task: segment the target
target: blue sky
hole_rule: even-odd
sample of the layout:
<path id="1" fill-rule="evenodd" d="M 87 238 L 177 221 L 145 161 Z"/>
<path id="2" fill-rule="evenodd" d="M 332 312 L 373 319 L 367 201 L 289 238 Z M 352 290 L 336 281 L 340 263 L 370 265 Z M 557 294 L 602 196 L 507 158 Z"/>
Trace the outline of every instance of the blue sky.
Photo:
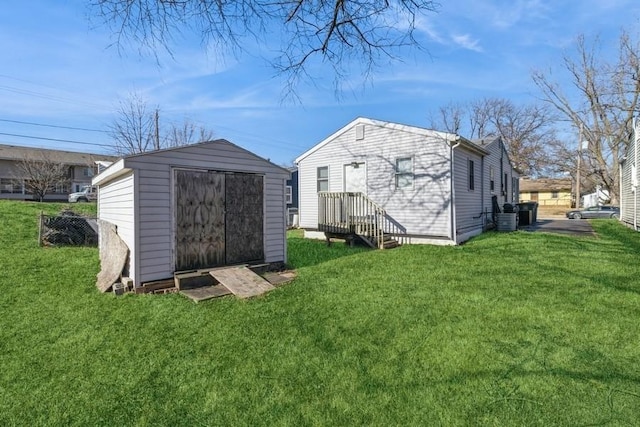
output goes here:
<path id="1" fill-rule="evenodd" d="M 74 0 L 61 2 L 31 0 L 27 2 L 12 2 L 0 9 L 0 143 L 100 153 L 109 152 L 110 137 L 104 132 L 113 119 L 118 103 L 132 92 L 140 93 L 152 105 L 159 105 L 163 123 L 181 123 L 185 118 L 213 130 L 216 138 L 225 138 L 279 164 L 291 164 L 293 159 L 358 116 L 428 127 L 431 113 L 450 102 L 466 102 L 485 97 L 501 97 L 520 103 L 534 101 L 537 93 L 529 75 L 534 68 L 551 69 L 560 82 L 564 78 L 557 68 L 564 54 L 571 53 L 576 36 L 601 37 L 604 55 L 612 55 L 621 29 L 625 28 L 637 37 L 640 26 L 640 3 L 636 0 L 585 0 L 581 1 L 525 0 L 464 0 L 443 2 L 439 12 L 420 19 L 417 36 L 428 51 L 408 50 L 402 53 L 402 61 L 388 64 L 366 79 L 358 73 L 345 78 L 342 95 L 337 99 L 330 78 L 297 86 L 300 103 L 282 102 L 283 80 L 257 55 L 225 57 L 205 48 L 194 38 L 178 40 L 174 47 L 174 58 L 141 56 L 134 47 L 120 51 L 111 46 L 113 39 L 109 30 L 88 19 L 87 1 Z M 72 140 L 81 144 L 27 138 L 22 136 Z M 330 70 L 318 66 L 311 71 L 325 77 Z M 15 122 L 25 122 L 58 126 L 50 127 Z M 66 129 L 62 127 L 90 129 L 85 131 Z"/>

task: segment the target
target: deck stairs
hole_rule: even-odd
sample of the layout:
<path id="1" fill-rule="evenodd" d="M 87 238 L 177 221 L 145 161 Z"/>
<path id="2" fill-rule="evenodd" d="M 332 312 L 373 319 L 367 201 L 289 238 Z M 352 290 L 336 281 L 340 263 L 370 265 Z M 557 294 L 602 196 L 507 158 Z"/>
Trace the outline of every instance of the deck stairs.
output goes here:
<path id="1" fill-rule="evenodd" d="M 344 192 L 320 192 L 319 197 L 318 210 L 318 230 L 324 232 L 328 242 L 333 238 L 343 239 L 352 245 L 360 241 L 375 249 L 389 249 L 397 247 L 409 240 L 406 234 L 406 229 L 394 220 L 380 207 L 362 193 Z"/>

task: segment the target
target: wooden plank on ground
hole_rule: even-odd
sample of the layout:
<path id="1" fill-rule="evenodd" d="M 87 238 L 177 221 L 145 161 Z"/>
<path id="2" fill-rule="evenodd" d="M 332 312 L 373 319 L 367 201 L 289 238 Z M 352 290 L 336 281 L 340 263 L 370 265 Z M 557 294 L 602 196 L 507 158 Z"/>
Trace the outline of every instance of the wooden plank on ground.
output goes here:
<path id="1" fill-rule="evenodd" d="M 247 298 L 259 295 L 269 291 L 275 289 L 270 283 L 246 267 L 231 267 L 212 270 L 210 273 L 218 282 L 226 287 L 235 295 L 241 298 Z"/>
<path id="2" fill-rule="evenodd" d="M 181 290 L 180 293 L 186 296 L 196 302 L 198 302 L 206 300 L 231 294 L 231 291 L 221 284 L 216 284 L 218 285 L 200 287 L 198 288 Z"/>

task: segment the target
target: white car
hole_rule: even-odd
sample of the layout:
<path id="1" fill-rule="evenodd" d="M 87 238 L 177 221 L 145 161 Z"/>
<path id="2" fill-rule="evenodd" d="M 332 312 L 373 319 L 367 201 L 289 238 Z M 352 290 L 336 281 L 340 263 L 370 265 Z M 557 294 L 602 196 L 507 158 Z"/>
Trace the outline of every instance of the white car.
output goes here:
<path id="1" fill-rule="evenodd" d="M 68 203 L 84 202 L 95 201 L 97 198 L 97 188 L 89 185 L 85 185 L 87 186 L 83 186 L 80 192 L 76 192 L 69 194 L 68 199 Z"/>

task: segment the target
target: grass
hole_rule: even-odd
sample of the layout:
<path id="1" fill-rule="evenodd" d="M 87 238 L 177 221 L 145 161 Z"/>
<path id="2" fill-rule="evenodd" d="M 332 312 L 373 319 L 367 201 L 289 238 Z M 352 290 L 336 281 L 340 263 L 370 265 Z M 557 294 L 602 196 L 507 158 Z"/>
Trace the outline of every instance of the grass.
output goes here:
<path id="1" fill-rule="evenodd" d="M 38 248 L 36 223 L 39 210 L 56 211 L 63 205 L 0 202 L 0 238 L 0 425 L 481 425 L 637 425 L 640 419 L 640 263 L 640 235 L 612 221 L 593 221 L 599 238 L 578 238 L 538 233 L 487 233 L 459 247 L 407 246 L 385 252 L 303 240 L 298 232 L 289 236 L 289 262 L 299 270 L 297 280 L 260 298 L 243 301 L 228 297 L 196 305 L 179 295 L 117 297 L 98 293 L 94 285 L 99 265 L 96 248 Z"/>

